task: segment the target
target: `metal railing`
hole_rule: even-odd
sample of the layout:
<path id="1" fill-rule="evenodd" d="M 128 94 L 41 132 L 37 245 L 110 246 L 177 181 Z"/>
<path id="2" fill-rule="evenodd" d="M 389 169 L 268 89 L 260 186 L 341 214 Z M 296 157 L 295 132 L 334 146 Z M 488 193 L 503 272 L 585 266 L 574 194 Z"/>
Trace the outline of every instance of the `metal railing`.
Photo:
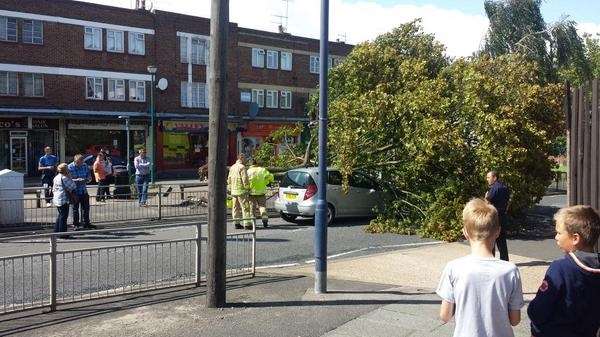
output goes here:
<path id="1" fill-rule="evenodd" d="M 202 235 L 204 223 L 195 222 L 164 225 L 33 235 L 0 239 L 1 243 L 11 250 L 32 251 L 23 254 L 0 257 L 0 314 L 46 307 L 54 311 L 57 305 L 185 285 L 201 286 L 205 279 L 203 258 L 206 254 L 206 237 Z M 254 276 L 255 268 L 256 230 L 227 233 L 227 277 Z M 149 231 L 159 232 L 164 238 L 145 239 Z M 122 241 L 118 239 L 130 234 L 134 239 Z M 77 239 L 62 239 L 65 234 Z M 109 234 L 115 236 L 108 239 Z"/>
<path id="2" fill-rule="evenodd" d="M 168 188 L 162 185 L 156 185 L 149 188 L 148 195 L 147 207 L 140 207 L 137 200 L 137 192 L 133 189 L 128 193 L 114 193 L 103 202 L 98 201 L 97 187 L 93 186 L 88 186 L 90 209 L 89 214 L 91 223 L 98 224 L 116 222 L 122 223 L 124 221 L 133 222 L 138 220 L 159 219 L 196 216 L 206 214 L 207 191 L 200 188 L 186 188 L 182 186 Z M 16 219 L 11 223 L 0 223 L 0 227 L 52 227 L 56 221 L 57 209 L 52 204 L 47 208 L 43 193 L 36 193 L 23 198 L 11 199 L 0 199 L 0 208 L 6 214 L 1 218 Z M 116 185 L 115 191 L 125 188 L 130 189 L 130 185 Z M 69 215 L 71 219 L 73 215 L 71 210 Z"/>

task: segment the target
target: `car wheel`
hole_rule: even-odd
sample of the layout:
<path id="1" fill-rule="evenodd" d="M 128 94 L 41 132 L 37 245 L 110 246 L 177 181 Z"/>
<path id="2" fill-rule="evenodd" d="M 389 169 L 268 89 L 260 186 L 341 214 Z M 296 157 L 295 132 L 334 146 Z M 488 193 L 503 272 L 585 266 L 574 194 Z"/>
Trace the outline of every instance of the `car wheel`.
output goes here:
<path id="1" fill-rule="evenodd" d="M 282 219 L 288 222 L 294 223 L 296 221 L 297 217 L 296 215 L 287 214 L 282 212 L 280 214 Z"/>
<path id="2" fill-rule="evenodd" d="M 335 210 L 333 206 L 334 205 L 328 204 L 327 209 L 327 225 L 328 227 L 332 225 L 334 223 L 335 219 Z"/>

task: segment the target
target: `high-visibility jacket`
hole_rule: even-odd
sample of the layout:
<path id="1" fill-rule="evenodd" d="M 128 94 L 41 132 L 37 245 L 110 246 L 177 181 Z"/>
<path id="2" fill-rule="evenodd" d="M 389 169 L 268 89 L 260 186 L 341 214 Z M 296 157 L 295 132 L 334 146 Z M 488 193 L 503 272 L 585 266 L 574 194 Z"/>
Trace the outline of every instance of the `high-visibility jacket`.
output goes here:
<path id="1" fill-rule="evenodd" d="M 250 195 L 265 195 L 266 191 L 267 185 L 274 181 L 274 176 L 266 169 L 262 167 L 258 166 L 251 166 L 247 172 L 250 185 Z"/>
<path id="2" fill-rule="evenodd" d="M 238 160 L 235 164 L 230 167 L 229 173 L 227 181 L 228 187 L 230 192 L 232 196 L 238 196 L 246 194 L 249 192 L 249 182 L 246 167 Z"/>

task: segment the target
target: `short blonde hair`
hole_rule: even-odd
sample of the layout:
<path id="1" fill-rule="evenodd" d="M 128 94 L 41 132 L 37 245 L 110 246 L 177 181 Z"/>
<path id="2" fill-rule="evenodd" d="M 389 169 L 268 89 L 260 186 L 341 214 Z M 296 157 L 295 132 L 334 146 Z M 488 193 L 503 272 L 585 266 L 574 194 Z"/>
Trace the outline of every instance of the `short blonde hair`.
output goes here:
<path id="1" fill-rule="evenodd" d="M 574 206 L 562 208 L 555 214 L 554 219 L 557 224 L 561 224 L 570 235 L 578 234 L 586 247 L 593 247 L 597 242 L 600 235 L 600 218 L 597 212 L 590 206 L 577 205 Z"/>
<path id="2" fill-rule="evenodd" d="M 59 173 L 66 174 L 68 173 L 68 165 L 66 163 L 62 163 L 57 166 L 57 170 Z"/>
<path id="3" fill-rule="evenodd" d="M 479 198 L 476 198 L 469 201 L 465 206 L 462 213 L 463 219 L 463 225 L 466 232 L 471 239 L 480 241 L 488 239 L 498 231 L 500 227 L 498 213 L 495 207 L 492 205 Z"/>

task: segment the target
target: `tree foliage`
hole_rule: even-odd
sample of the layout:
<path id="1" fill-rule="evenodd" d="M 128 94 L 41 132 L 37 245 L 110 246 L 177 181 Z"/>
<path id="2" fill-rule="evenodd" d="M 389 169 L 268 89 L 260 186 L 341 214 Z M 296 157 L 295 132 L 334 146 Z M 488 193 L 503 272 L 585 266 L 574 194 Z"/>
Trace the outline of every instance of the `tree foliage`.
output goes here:
<path id="1" fill-rule="evenodd" d="M 361 170 L 389 181 L 394 197 L 371 223 L 369 230 L 419 234 L 453 241 L 461 236 L 460 212 L 466 201 L 485 192 L 484 174 L 488 169 L 500 170 L 513 192 L 512 211 L 518 212 L 542 197 L 551 177 L 551 162 L 547 159 L 551 141 L 560 129 L 561 117 L 561 87 L 540 83 L 540 73 L 536 64 L 517 54 L 490 58 L 460 59 L 451 64 L 444 54 L 444 46 L 437 42 L 432 35 L 424 33 L 418 20 L 401 26 L 371 42 L 358 45 L 345 61 L 330 72 L 330 149 L 333 163 L 347 176 L 354 170 Z"/>
<path id="2" fill-rule="evenodd" d="M 555 82 L 565 79 L 565 74 L 570 79 L 580 83 L 592 76 L 589 61 L 585 54 L 584 42 L 578 34 L 575 22 L 564 17 L 558 22 L 547 24 L 544 20 L 540 10 L 542 0 L 485 0 L 485 10 L 490 24 L 483 48 L 482 53 L 494 57 L 502 55 L 518 53 L 537 63 L 540 69 L 542 81 Z"/>

